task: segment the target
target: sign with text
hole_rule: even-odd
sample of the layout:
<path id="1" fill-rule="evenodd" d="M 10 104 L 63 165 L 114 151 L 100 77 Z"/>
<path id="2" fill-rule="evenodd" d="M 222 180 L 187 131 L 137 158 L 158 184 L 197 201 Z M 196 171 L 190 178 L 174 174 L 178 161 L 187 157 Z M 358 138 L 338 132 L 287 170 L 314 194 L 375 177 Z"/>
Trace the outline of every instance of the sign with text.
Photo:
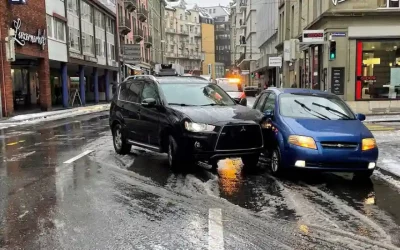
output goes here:
<path id="1" fill-rule="evenodd" d="M 282 67 L 282 57 L 269 57 L 268 60 L 268 66 L 271 67 Z"/>
<path id="2" fill-rule="evenodd" d="M 331 83 L 332 93 L 333 93 L 337 95 L 344 95 L 344 88 L 345 82 L 344 84 L 345 76 L 345 68 L 343 67 L 332 67 L 331 72 Z"/>
<path id="3" fill-rule="evenodd" d="M 10 4 L 17 5 L 22 5 L 27 4 L 27 0 L 8 0 L 9 5 Z"/>
<path id="4" fill-rule="evenodd" d="M 69 54 L 70 57 L 82 60 L 84 60 L 84 56 L 81 54 L 70 51 Z"/>
<path id="5" fill-rule="evenodd" d="M 125 44 L 127 45 L 123 45 L 123 54 L 124 62 L 126 63 L 133 64 L 137 64 L 141 62 L 141 49 L 140 44 Z"/>
<path id="6" fill-rule="evenodd" d="M 312 42 L 324 42 L 325 40 L 324 30 L 303 30 L 302 41 L 303 43 Z"/>
<path id="7" fill-rule="evenodd" d="M 46 32 L 43 28 L 43 32 L 40 28 L 38 31 L 36 35 L 34 35 L 21 31 L 22 22 L 20 18 L 19 18 L 15 20 L 14 19 L 13 24 L 15 32 L 14 38 L 15 42 L 19 44 L 20 46 L 24 46 L 27 42 L 34 44 L 37 44 L 41 46 L 41 47 L 43 51 L 47 42 L 47 37 Z"/>
<path id="8" fill-rule="evenodd" d="M 331 33 L 332 37 L 346 37 L 346 32 L 333 32 Z"/>
<path id="9" fill-rule="evenodd" d="M 376 76 L 357 76 L 357 80 L 359 81 L 368 82 L 376 82 Z"/>

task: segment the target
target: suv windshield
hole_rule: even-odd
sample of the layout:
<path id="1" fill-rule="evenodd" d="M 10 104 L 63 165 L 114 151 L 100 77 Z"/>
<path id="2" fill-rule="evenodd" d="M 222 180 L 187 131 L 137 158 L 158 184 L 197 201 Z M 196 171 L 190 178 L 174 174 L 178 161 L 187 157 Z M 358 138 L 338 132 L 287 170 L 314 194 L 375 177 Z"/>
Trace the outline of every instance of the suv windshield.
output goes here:
<path id="1" fill-rule="evenodd" d="M 279 96 L 280 115 L 295 118 L 319 119 L 336 120 L 342 120 L 355 119 L 354 115 L 344 102 L 338 97 L 333 95 L 320 95 L 320 96 L 305 94 L 283 94 Z"/>
<path id="2" fill-rule="evenodd" d="M 232 100 L 221 88 L 214 84 L 204 84 L 198 83 L 179 84 L 169 83 L 167 84 L 160 84 L 162 90 L 168 103 L 171 104 L 177 104 L 195 106 L 220 105 L 225 106 L 227 105 L 232 106 L 236 104 Z"/>

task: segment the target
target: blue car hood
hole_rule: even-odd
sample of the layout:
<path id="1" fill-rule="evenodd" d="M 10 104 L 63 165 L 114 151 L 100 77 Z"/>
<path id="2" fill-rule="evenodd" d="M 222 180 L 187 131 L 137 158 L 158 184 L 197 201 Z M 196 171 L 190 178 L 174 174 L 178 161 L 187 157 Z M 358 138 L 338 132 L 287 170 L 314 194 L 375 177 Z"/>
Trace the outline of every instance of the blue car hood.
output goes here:
<path id="1" fill-rule="evenodd" d="M 362 138 L 369 138 L 373 137 L 372 133 L 368 129 L 361 121 L 357 120 L 328 120 L 306 119 L 284 118 L 284 122 L 288 125 L 294 134 L 308 136 L 313 137 L 317 141 L 332 141 L 355 142 L 360 142 Z"/>

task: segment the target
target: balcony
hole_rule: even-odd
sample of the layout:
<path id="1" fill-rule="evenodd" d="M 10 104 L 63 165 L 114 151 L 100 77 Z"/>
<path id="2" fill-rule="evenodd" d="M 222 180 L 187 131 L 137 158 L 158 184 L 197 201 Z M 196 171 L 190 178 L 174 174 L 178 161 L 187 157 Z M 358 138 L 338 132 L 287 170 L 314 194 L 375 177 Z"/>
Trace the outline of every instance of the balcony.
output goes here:
<path id="1" fill-rule="evenodd" d="M 187 30 L 181 30 L 177 32 L 179 35 L 189 36 L 189 34 Z"/>
<path id="2" fill-rule="evenodd" d="M 125 9 L 126 9 L 130 12 L 132 12 L 137 9 L 137 1 L 135 0 L 124 0 L 124 5 Z"/>
<path id="3" fill-rule="evenodd" d="M 139 42 L 143 40 L 143 30 L 139 28 L 136 28 L 134 31 L 134 32 L 133 36 L 136 42 Z"/>
<path id="4" fill-rule="evenodd" d="M 201 38 L 201 32 L 195 32 L 195 37 Z"/>
<path id="5" fill-rule="evenodd" d="M 145 40 L 144 44 L 145 44 L 147 48 L 150 48 L 151 47 L 153 43 L 153 39 L 152 36 L 149 35 Z"/>
<path id="6" fill-rule="evenodd" d="M 147 20 L 148 14 L 148 10 L 146 10 L 144 6 L 141 6 L 141 7 L 137 9 L 137 14 L 138 18 L 141 22 L 145 22 Z"/>
<path id="7" fill-rule="evenodd" d="M 131 22 L 129 18 L 120 16 L 119 19 L 119 32 L 123 35 L 127 35 L 130 31 L 131 33 Z"/>
<path id="8" fill-rule="evenodd" d="M 177 31 L 173 28 L 167 28 L 166 31 L 166 33 L 171 33 L 175 34 L 176 32 Z"/>

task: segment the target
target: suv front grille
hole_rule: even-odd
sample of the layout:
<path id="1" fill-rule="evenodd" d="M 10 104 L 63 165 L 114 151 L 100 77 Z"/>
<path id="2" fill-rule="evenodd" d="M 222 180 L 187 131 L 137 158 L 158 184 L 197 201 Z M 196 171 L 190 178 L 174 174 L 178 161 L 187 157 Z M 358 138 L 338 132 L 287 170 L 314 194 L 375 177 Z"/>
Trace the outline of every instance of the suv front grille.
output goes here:
<path id="1" fill-rule="evenodd" d="M 231 125 L 227 126 L 224 126 L 220 133 L 219 137 L 217 141 L 216 150 L 239 150 L 244 149 L 259 148 L 263 146 L 263 141 L 262 136 L 261 129 L 259 125 Z"/>

